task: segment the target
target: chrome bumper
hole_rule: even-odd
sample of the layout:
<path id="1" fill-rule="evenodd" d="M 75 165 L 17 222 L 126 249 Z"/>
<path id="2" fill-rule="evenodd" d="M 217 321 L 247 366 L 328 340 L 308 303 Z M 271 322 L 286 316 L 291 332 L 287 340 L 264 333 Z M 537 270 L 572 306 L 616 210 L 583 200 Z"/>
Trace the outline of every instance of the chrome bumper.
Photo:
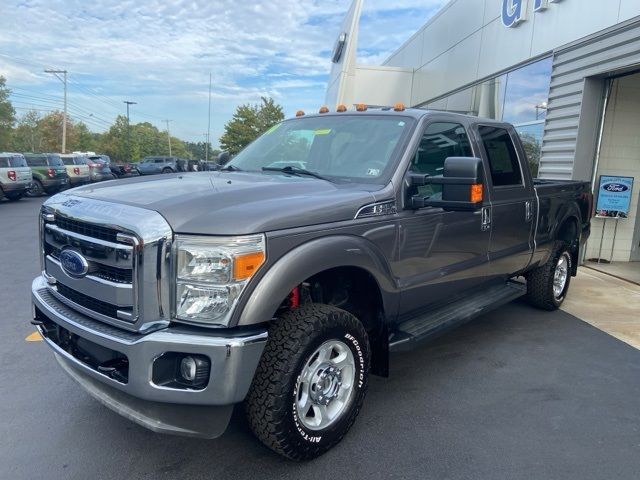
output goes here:
<path id="1" fill-rule="evenodd" d="M 134 399 L 155 402 L 188 405 L 215 406 L 231 405 L 245 399 L 267 339 L 267 331 L 242 335 L 216 330 L 193 329 L 188 327 L 171 327 L 145 335 L 129 332 L 100 322 L 82 314 L 56 299 L 49 290 L 46 281 L 40 276 L 32 282 L 32 301 L 35 308 L 49 320 L 81 338 L 105 348 L 125 354 L 128 360 L 128 378 L 125 384 L 96 370 L 71 354 L 47 337 L 46 331 L 41 325 L 37 328 L 47 343 L 72 371 L 83 377 L 93 380 L 92 385 L 101 384 L 124 393 Z M 209 384 L 203 390 L 187 390 L 155 385 L 152 380 L 152 367 L 155 360 L 166 352 L 175 352 L 205 355 L 211 360 Z M 112 400 L 107 406 L 112 407 L 123 400 Z M 123 408 L 135 408 L 130 405 L 122 405 Z M 85 382 L 80 382 L 91 393 Z M 116 399 L 125 397 L 115 395 Z"/>

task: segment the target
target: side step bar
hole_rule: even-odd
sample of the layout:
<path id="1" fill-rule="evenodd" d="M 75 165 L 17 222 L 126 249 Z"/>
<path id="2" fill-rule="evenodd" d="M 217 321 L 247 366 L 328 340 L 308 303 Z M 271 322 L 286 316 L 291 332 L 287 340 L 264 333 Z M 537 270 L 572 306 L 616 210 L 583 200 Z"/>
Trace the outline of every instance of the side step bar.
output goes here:
<path id="1" fill-rule="evenodd" d="M 389 343 L 390 352 L 410 350 L 422 342 L 435 337 L 482 314 L 501 306 L 526 294 L 526 285 L 512 281 L 503 284 L 497 285 L 475 292 L 463 299 L 451 303 L 432 311 L 406 321 L 398 325 L 396 331 L 390 336 Z"/>

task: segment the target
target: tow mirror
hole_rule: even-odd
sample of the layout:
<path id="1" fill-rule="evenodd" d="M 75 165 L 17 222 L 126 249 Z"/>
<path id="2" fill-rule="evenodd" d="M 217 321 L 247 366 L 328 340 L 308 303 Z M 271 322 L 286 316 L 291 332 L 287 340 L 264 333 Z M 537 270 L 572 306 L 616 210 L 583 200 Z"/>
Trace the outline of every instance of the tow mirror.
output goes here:
<path id="1" fill-rule="evenodd" d="M 230 153 L 227 151 L 223 151 L 218 154 L 217 159 L 217 163 L 221 165 L 225 165 L 230 159 Z"/>
<path id="2" fill-rule="evenodd" d="M 443 175 L 435 177 L 428 175 L 412 173 L 408 175 L 407 182 L 409 186 L 442 185 L 442 191 L 441 198 L 434 198 L 435 196 L 412 195 L 411 200 L 411 206 L 416 209 L 429 206 L 442 208 L 446 210 L 461 211 L 473 211 L 481 208 L 484 197 L 484 167 L 481 159 L 472 157 L 450 157 L 445 160 L 444 165 Z"/>

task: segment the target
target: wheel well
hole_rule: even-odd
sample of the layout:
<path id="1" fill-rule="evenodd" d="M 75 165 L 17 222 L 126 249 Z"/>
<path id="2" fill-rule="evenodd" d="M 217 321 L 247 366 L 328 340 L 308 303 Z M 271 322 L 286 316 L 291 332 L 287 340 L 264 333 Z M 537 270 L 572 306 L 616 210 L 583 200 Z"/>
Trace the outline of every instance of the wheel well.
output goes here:
<path id="1" fill-rule="evenodd" d="M 388 331 L 386 325 L 384 308 L 380 288 L 374 277 L 367 271 L 358 267 L 337 267 L 316 274 L 304 281 L 294 290 L 296 298 L 295 305 L 291 303 L 292 295 L 288 296 L 281 305 L 281 309 L 295 308 L 298 302 L 302 304 L 309 302 L 332 305 L 347 311 L 356 317 L 363 325 L 368 335 L 372 352 L 371 363 L 371 372 L 381 376 L 388 376 Z"/>
<path id="2" fill-rule="evenodd" d="M 578 223 L 576 217 L 570 217 L 565 220 L 559 229 L 556 238 L 566 243 L 569 247 L 572 260 L 572 275 L 576 276 L 579 257 L 579 237 L 580 239 Z"/>

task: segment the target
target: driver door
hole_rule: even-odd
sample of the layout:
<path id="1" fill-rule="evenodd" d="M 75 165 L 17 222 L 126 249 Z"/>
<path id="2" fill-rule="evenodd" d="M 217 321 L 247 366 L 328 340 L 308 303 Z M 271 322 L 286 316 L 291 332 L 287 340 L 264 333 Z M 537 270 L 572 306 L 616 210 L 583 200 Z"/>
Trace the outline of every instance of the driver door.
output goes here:
<path id="1" fill-rule="evenodd" d="M 429 305 L 450 301 L 453 297 L 486 281 L 490 230 L 482 224 L 482 211 L 446 211 L 441 208 L 428 206 L 420 209 L 407 208 L 400 213 L 398 257 L 392 267 L 402 289 L 400 316 L 413 316 Z M 474 152 L 465 125 L 447 120 L 439 121 L 435 119 L 425 127 L 421 141 L 410 167 L 411 172 L 435 176 L 442 175 L 445 159 L 449 157 L 477 157 L 479 152 Z M 409 187 L 409 197 L 416 194 L 441 199 L 442 185 L 427 185 L 418 187 Z M 489 203 L 485 195 L 485 205 Z"/>

